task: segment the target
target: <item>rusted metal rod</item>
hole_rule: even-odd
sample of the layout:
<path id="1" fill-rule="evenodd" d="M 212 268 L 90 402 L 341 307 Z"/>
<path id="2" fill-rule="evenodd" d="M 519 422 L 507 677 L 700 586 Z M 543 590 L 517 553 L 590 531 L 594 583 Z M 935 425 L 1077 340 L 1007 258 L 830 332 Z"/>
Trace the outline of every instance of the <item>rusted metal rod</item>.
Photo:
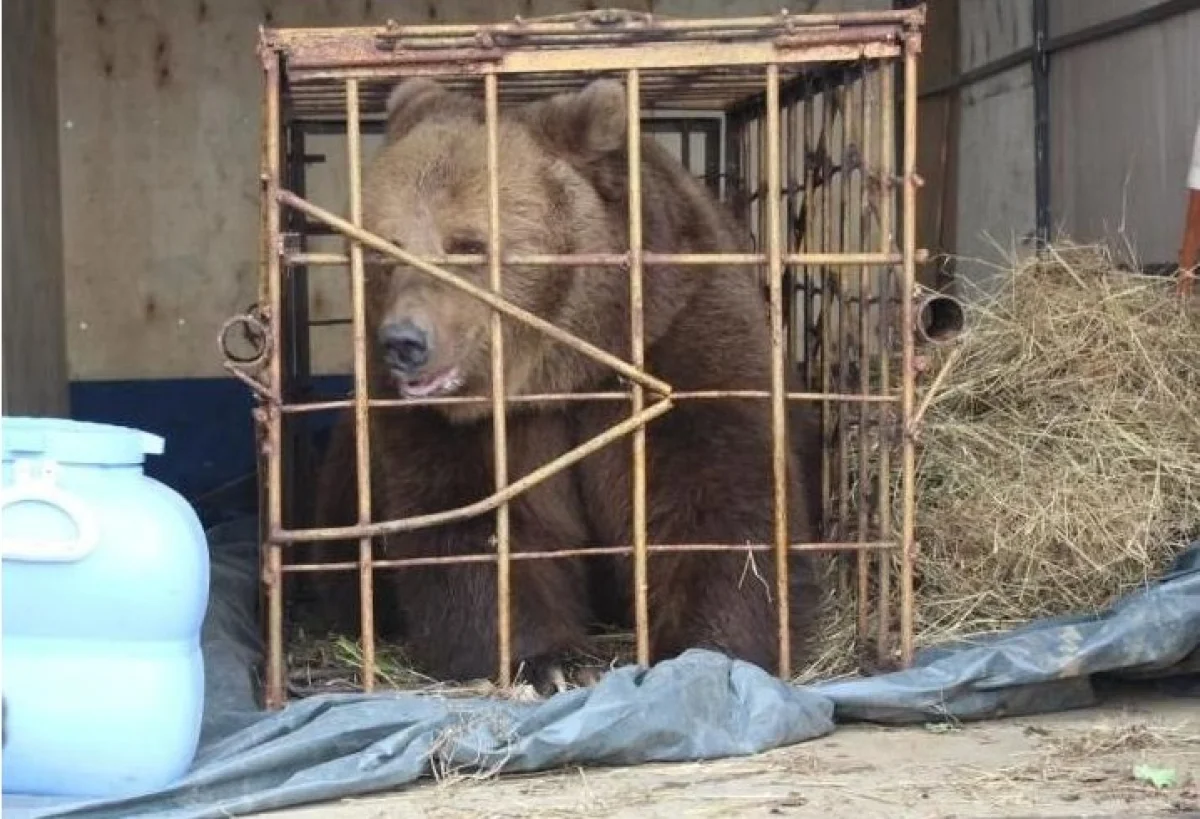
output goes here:
<path id="1" fill-rule="evenodd" d="M 669 399 L 660 399 L 641 412 L 619 423 L 508 485 L 504 490 L 478 502 L 454 509 L 397 520 L 376 523 L 363 527 L 334 527 L 297 530 L 277 530 L 272 533 L 273 539 L 282 543 L 331 540 L 341 540 L 354 537 L 379 536 L 422 529 L 450 522 L 474 517 L 495 510 L 503 501 L 508 501 L 622 437 L 670 410 L 674 403 Z"/>
<path id="2" fill-rule="evenodd" d="M 858 404 L 858 474 L 856 503 L 858 514 L 857 536 L 860 541 L 867 541 L 870 512 L 870 477 L 868 456 L 870 441 L 870 405 L 864 402 Z M 871 394 L 870 367 L 870 306 L 868 302 L 869 279 L 866 266 L 860 266 L 858 281 L 858 341 L 859 391 L 863 396 Z M 861 146 L 863 167 L 871 167 L 872 155 L 872 107 L 867 77 L 863 76 L 856 83 L 860 127 L 859 142 Z M 868 635 L 870 612 L 869 605 L 870 563 L 871 555 L 860 551 L 857 555 L 858 581 L 857 591 L 859 639 L 864 645 Z M 863 200 L 866 190 L 865 175 L 860 167 L 858 175 L 858 217 L 856 221 L 858 237 L 856 249 L 864 249 L 867 245 L 870 226 Z M 887 393 L 887 385 L 881 385 L 881 392 Z"/>
<path id="3" fill-rule="evenodd" d="M 739 253 L 710 253 L 670 254 L 647 252 L 643 254 L 643 266 L 669 266 L 692 267 L 723 266 L 755 266 L 767 263 L 767 254 Z M 839 270 L 863 265 L 872 266 L 898 265 L 903 262 L 902 254 L 858 252 L 854 253 L 792 253 L 782 255 L 783 263 L 790 265 L 821 265 Z M 552 266 L 625 267 L 630 264 L 630 254 L 518 254 L 502 257 L 503 264 L 535 267 Z M 287 265 L 308 266 L 345 267 L 349 261 L 347 256 L 331 253 L 297 253 L 289 253 L 285 258 Z M 453 255 L 447 256 L 424 257 L 424 262 L 441 266 L 479 266 L 487 263 L 489 257 L 480 255 Z"/>
<path id="4" fill-rule="evenodd" d="M 289 191 L 279 190 L 278 197 L 281 202 L 327 224 L 346 236 L 419 270 L 483 302 L 493 308 L 536 329 L 579 352 L 609 367 L 629 379 L 663 396 L 671 394 L 670 386 L 620 359 L 562 330 L 553 324 L 508 302 L 488 289 L 484 288 L 431 264 L 311 203 Z"/>
<path id="5" fill-rule="evenodd" d="M 630 394 L 622 392 L 592 392 L 588 393 L 552 393 L 506 396 L 506 404 L 535 404 L 565 402 L 605 401 L 630 401 Z M 370 399 L 369 404 L 372 408 L 395 409 L 451 405 L 477 405 L 489 403 L 491 399 L 485 396 L 449 396 L 436 398 L 390 399 Z M 784 395 L 790 401 L 868 403 L 900 403 L 897 395 L 864 395 L 857 393 L 831 393 L 789 392 Z M 773 396 L 769 390 L 710 390 L 674 392 L 671 397 L 674 402 L 689 401 L 741 399 L 768 399 Z M 343 409 L 355 405 L 351 398 L 299 404 L 285 404 L 279 409 L 286 414 L 299 414 Z"/>
<path id="6" fill-rule="evenodd" d="M 280 177 L 280 65 L 275 53 L 263 52 L 265 108 L 264 127 L 266 135 L 265 164 L 262 181 L 265 197 L 268 201 L 264 230 L 271 353 L 268 363 L 270 402 L 266 408 L 268 477 L 268 529 L 273 532 L 283 527 L 282 484 L 282 416 L 276 409 L 283 401 L 282 384 L 283 334 L 280 320 L 283 301 L 279 251 L 281 209 L 277 201 Z M 272 539 L 266 544 L 267 636 L 268 647 L 265 704 L 268 709 L 282 708 L 284 698 L 282 554 L 280 541 Z"/>
<path id="7" fill-rule="evenodd" d="M 351 240 L 349 251 L 351 278 L 353 361 L 355 392 L 354 402 L 358 523 L 364 526 L 372 521 L 372 506 L 367 344 L 368 332 L 365 308 L 365 287 L 362 246 Z M 375 684 L 375 645 L 373 559 L 371 538 L 363 536 L 359 543 L 360 621 L 362 652 L 362 678 L 365 691 L 373 691 Z M 361 149 L 358 80 L 346 81 L 347 163 L 351 223 L 356 227 L 362 227 Z"/>
<path id="8" fill-rule="evenodd" d="M 781 189 L 779 66 L 773 62 L 766 67 L 766 135 L 767 189 L 773 193 L 766 202 L 766 241 L 769 267 L 771 370 L 772 447 L 776 572 L 776 598 L 778 617 L 778 649 L 779 675 L 785 679 L 791 676 L 791 660 L 789 602 L 789 583 L 787 455 L 787 407 L 784 360 L 782 233 L 781 229 L 780 198 L 774 193 Z"/>
<path id="9" fill-rule="evenodd" d="M 890 539 L 893 535 L 891 436 L 882 413 L 877 423 L 880 446 L 880 457 L 877 487 L 881 538 Z M 893 67 L 890 63 L 876 71 L 880 88 L 881 108 L 881 132 L 880 136 L 881 174 L 885 179 L 891 179 L 894 173 Z M 879 605 L 876 652 L 878 665 L 883 666 L 889 659 L 891 633 L 894 621 L 892 615 L 892 557 L 884 554 L 879 561 L 878 599 Z M 880 326 L 879 331 L 881 385 L 884 391 L 891 391 L 892 318 L 885 306 L 892 295 L 894 278 L 889 268 L 879 279 Z M 888 185 L 880 189 L 878 222 L 881 246 L 890 250 L 894 245 L 892 229 L 895 200 L 894 190 Z M 902 374 L 902 379 L 910 378 L 911 374 Z"/>
<path id="10" fill-rule="evenodd" d="M 644 366 L 643 241 L 640 111 L 640 76 L 637 70 L 630 70 L 626 76 L 627 169 L 629 180 L 628 218 L 629 222 L 629 272 L 632 361 L 639 369 Z M 635 430 L 632 441 L 632 494 L 631 503 L 632 519 L 635 633 L 637 661 L 644 666 L 650 664 L 647 550 L 646 469 L 646 437 L 644 426 Z M 632 384 L 632 411 L 636 414 L 644 408 L 644 395 L 640 385 Z"/>
<path id="11" fill-rule="evenodd" d="M 489 285 L 497 300 L 501 298 L 502 286 L 498 132 L 499 116 L 497 76 L 489 72 L 485 77 L 485 105 L 488 194 Z M 496 509 L 496 525 L 498 621 L 497 626 L 499 663 L 498 682 L 503 687 L 510 685 L 512 665 L 511 620 L 510 510 L 507 500 L 501 500 Z M 491 389 L 494 448 L 494 487 L 499 496 L 508 486 L 508 463 L 503 332 L 500 313 L 493 309 L 490 316 L 492 377 Z"/>
<path id="12" fill-rule="evenodd" d="M 526 561 L 621 556 L 628 556 L 634 553 L 633 545 L 604 547 L 586 547 L 550 550 L 526 550 L 511 552 L 509 558 L 513 561 Z M 391 570 L 420 567 L 495 563 L 498 559 L 497 555 L 489 553 L 420 557 L 389 560 L 375 560 L 374 565 L 377 570 Z M 690 554 L 740 552 L 753 553 L 775 551 L 775 544 L 647 544 L 648 554 Z M 874 551 L 888 551 L 900 548 L 897 541 L 870 541 L 866 542 L 820 542 L 788 544 L 789 551 L 795 554 L 821 552 L 854 551 L 862 549 Z M 284 571 L 290 573 L 319 573 L 355 570 L 359 564 L 355 560 L 323 563 L 292 563 L 285 566 Z"/>

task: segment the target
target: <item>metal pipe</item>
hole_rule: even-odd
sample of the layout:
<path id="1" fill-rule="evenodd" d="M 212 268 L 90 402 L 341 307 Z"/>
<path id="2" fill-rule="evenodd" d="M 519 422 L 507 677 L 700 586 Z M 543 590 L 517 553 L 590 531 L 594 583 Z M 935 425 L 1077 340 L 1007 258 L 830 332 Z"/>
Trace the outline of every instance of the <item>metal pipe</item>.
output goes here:
<path id="1" fill-rule="evenodd" d="M 958 340 L 965 327 L 966 308 L 957 298 L 941 293 L 925 294 L 918 300 L 916 308 L 918 337 L 924 342 L 932 344 L 945 344 Z"/>
<path id="2" fill-rule="evenodd" d="M 362 246 L 351 240 L 349 250 L 351 274 L 351 295 L 353 318 L 353 360 L 355 391 L 354 400 L 358 521 L 361 526 L 372 522 L 372 505 L 367 341 L 368 335 Z M 362 650 L 362 677 L 365 692 L 374 690 L 376 665 L 374 609 L 373 555 L 371 538 L 364 536 L 359 543 L 360 622 Z M 358 82 L 352 79 L 346 81 L 347 156 L 350 220 L 355 227 L 362 227 L 361 143 L 359 128 L 359 111 Z"/>
<path id="3" fill-rule="evenodd" d="M 770 294 L 771 383 L 775 542 L 776 550 L 776 592 L 778 611 L 779 675 L 785 679 L 791 676 L 788 527 L 786 394 L 784 359 L 783 294 L 783 275 L 780 200 L 776 192 L 781 188 L 779 81 L 779 65 L 770 62 L 766 68 L 766 139 L 767 189 L 773 194 L 764 200 L 766 211 L 766 240 Z"/>
<path id="4" fill-rule="evenodd" d="M 670 386 L 600 349 L 562 330 L 555 325 L 506 301 L 492 292 L 414 256 L 394 245 L 287 191 L 278 191 L 278 198 L 283 203 L 303 211 L 311 217 L 326 223 L 341 233 L 423 272 L 477 299 L 507 315 L 529 325 L 569 347 L 602 363 L 633 381 L 665 396 L 671 394 Z"/>
<path id="5" fill-rule="evenodd" d="M 502 284 L 499 179 L 498 132 L 499 126 L 498 83 L 495 73 L 485 75 L 485 114 L 487 137 L 488 213 L 489 246 L 488 251 L 489 286 L 497 299 L 502 298 Z M 510 509 L 507 501 L 501 501 L 496 509 L 496 524 L 498 620 L 497 625 L 499 663 L 498 681 L 502 688 L 511 685 L 512 656 L 511 625 Z M 491 392 L 494 447 L 494 485 L 498 495 L 508 486 L 508 465 L 503 334 L 500 314 L 493 309 L 490 316 L 492 379 Z"/>

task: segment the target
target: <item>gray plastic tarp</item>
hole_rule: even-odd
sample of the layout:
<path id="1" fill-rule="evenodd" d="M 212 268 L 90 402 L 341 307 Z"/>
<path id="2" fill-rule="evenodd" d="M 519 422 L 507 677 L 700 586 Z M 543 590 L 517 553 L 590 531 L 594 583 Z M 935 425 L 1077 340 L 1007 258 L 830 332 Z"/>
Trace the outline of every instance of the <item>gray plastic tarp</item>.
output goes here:
<path id="1" fill-rule="evenodd" d="M 260 649 L 254 606 L 257 598 L 255 524 L 245 520 L 211 530 L 212 590 L 204 634 L 207 684 L 206 712 L 200 751 L 191 772 L 170 789 L 132 799 L 92 802 L 5 795 L 3 816 L 24 819 L 47 817 L 226 817 L 401 788 L 438 771 L 526 772 L 559 767 L 698 760 L 750 754 L 827 735 L 839 720 L 908 723 L 948 719 L 965 720 L 1060 710 L 1093 704 L 1097 677 L 1180 677 L 1200 671 L 1200 542 L 1184 553 L 1164 579 L 1121 601 L 1103 615 L 1046 621 L 980 642 L 925 651 L 909 671 L 800 688 L 789 685 L 753 666 L 706 651 L 692 651 L 651 668 L 625 667 L 610 672 L 593 688 L 565 692 L 543 702 L 525 703 L 484 699 L 448 699 L 419 694 L 321 695 L 294 702 L 280 712 L 264 713 L 255 708 L 252 668 Z"/>

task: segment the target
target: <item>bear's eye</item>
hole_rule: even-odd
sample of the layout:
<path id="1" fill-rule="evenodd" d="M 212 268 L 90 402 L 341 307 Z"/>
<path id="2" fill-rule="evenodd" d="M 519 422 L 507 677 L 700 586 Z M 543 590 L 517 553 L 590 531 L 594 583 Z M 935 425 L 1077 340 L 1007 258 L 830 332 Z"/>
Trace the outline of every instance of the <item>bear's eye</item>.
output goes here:
<path id="1" fill-rule="evenodd" d="M 456 256 L 463 255 L 468 256 L 483 255 L 487 255 L 487 243 L 474 237 L 457 237 L 450 240 L 447 244 L 445 249 L 448 255 Z"/>

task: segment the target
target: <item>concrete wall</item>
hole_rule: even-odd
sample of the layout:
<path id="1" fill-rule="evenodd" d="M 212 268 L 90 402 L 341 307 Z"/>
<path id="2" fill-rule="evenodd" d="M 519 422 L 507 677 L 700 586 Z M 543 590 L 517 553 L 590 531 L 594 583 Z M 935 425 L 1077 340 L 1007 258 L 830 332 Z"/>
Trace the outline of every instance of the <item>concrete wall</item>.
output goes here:
<path id="1" fill-rule="evenodd" d="M 2 317 L 3 409 L 4 414 L 66 415 L 68 403 L 65 344 L 63 328 L 63 283 L 58 160 L 56 62 L 53 4 L 34 0 L 9 0 L 3 4 L 3 313 Z"/>

